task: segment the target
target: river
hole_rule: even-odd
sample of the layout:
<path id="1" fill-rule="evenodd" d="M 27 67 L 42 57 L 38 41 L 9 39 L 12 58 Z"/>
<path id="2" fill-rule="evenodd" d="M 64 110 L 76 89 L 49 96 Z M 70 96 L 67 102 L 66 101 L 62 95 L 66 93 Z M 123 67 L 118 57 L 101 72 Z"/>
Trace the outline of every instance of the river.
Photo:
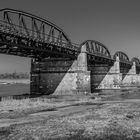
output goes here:
<path id="1" fill-rule="evenodd" d="M 8 82 L 1 82 L 0 80 L 0 96 L 16 95 L 18 95 L 28 93 L 30 92 L 30 84 L 28 81 L 27 83 L 25 82 L 17 83 L 20 81 L 16 82 L 18 81 L 12 82 L 14 81 L 10 82 L 12 81 Z"/>

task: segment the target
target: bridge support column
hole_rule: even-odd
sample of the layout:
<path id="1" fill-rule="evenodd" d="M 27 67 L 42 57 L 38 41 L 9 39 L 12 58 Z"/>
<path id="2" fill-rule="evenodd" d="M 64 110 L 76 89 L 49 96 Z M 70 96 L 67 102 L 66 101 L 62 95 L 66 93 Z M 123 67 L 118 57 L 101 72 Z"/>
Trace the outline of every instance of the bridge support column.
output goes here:
<path id="1" fill-rule="evenodd" d="M 63 78 L 63 79 L 59 85 L 58 86 L 54 93 L 55 94 L 65 94 L 66 92 L 63 91 L 70 89 L 69 90 L 67 93 L 67 94 L 73 94 L 90 93 L 91 89 L 90 91 L 90 71 L 87 71 L 87 54 L 83 52 L 82 52 L 78 55 L 77 60 L 74 60 L 71 66 L 68 71 Z"/>
<path id="2" fill-rule="evenodd" d="M 91 72 L 87 71 L 87 57 L 86 53 L 80 53 L 77 59 L 74 60 L 66 58 L 53 58 L 45 59 L 40 62 L 36 61 L 32 61 L 31 76 L 32 81 L 31 84 L 31 93 L 34 94 L 47 94 L 62 95 L 75 94 L 86 93 L 90 92 L 90 73 Z"/>
<path id="3" fill-rule="evenodd" d="M 138 78 L 139 80 L 138 76 L 139 77 L 137 73 L 136 75 L 136 65 L 134 61 L 133 64 L 131 68 L 128 73 L 127 73 L 125 77 L 122 81 L 122 86 L 126 87 L 130 87 L 135 86 L 133 87 L 138 86 L 139 82 Z"/>
<path id="4" fill-rule="evenodd" d="M 98 89 L 120 89 L 121 82 L 122 78 L 122 74 L 120 72 L 120 64 L 119 57 L 117 57 L 115 62 L 114 63 L 110 68 L 108 72 L 107 72 L 105 76 L 97 88 Z"/>
<path id="5" fill-rule="evenodd" d="M 90 81 L 90 71 L 88 71 L 87 62 L 87 53 L 85 52 L 81 52 L 78 57 L 77 59 L 78 63 L 77 78 L 77 83 L 76 81 L 77 87 L 77 92 L 80 93 L 89 93 L 91 92 Z"/>

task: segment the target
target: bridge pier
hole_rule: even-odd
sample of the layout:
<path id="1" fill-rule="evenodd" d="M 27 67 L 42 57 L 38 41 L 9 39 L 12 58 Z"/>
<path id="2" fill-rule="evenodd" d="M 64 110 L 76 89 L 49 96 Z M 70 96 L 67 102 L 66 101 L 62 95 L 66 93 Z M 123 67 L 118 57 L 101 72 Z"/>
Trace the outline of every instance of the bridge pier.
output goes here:
<path id="1" fill-rule="evenodd" d="M 106 90 L 119 89 L 131 87 L 135 87 L 140 85 L 140 75 L 138 71 L 137 73 L 137 68 L 135 62 L 133 62 L 133 66 L 129 69 L 123 68 L 120 62 L 119 57 L 116 57 L 116 61 L 113 63 L 108 64 L 106 63 L 99 64 L 93 61 L 93 63 L 89 62 L 88 59 L 88 55 L 86 51 L 82 49 L 80 54 L 78 55 L 77 59 L 63 58 L 50 58 L 39 61 L 36 60 L 32 61 L 31 72 L 31 94 L 45 94 L 50 95 L 48 94 L 59 95 L 67 95 L 72 94 L 89 93 L 94 92 L 97 90 Z M 128 71 L 127 73 L 123 73 L 123 71 Z"/>
<path id="2" fill-rule="evenodd" d="M 95 87 L 95 91 L 97 88 L 97 90 L 101 89 L 99 90 L 109 89 L 107 90 L 112 89 L 120 89 L 121 82 L 122 78 L 122 74 L 120 72 L 120 64 L 119 57 L 117 57 L 115 62 L 113 62 L 115 63 L 109 66 L 108 67 L 107 65 L 108 69 L 105 73 L 105 69 L 103 74 L 102 72 L 103 77 L 96 88 Z M 101 74 L 102 73 L 98 73 L 99 69 L 95 70 L 97 71 L 95 74 L 95 82 L 97 78 L 98 81 L 100 79 L 98 78 Z M 104 67 L 103 65 L 102 67 Z M 94 92 L 94 89 L 93 90 Z"/>
<path id="3" fill-rule="evenodd" d="M 25 57 L 35 58 L 42 59 L 42 60 L 33 59 L 31 63 L 31 94 L 62 94 L 71 94 L 88 93 L 93 92 L 97 89 L 119 89 L 132 86 L 136 87 L 140 86 L 140 60 L 134 56 L 130 61 L 128 56 L 124 52 L 118 51 L 112 57 L 107 47 L 103 44 L 97 41 L 93 40 L 85 40 L 82 44 L 78 45 L 72 43 L 68 36 L 60 28 L 48 21 L 37 16 L 24 12 L 12 9 L 6 9 L 1 9 L 1 13 L 2 19 L 0 25 L 0 53 Z"/>
<path id="4" fill-rule="evenodd" d="M 32 61 L 31 72 L 31 94 L 44 94 L 63 95 L 87 93 L 91 93 L 100 90 L 109 90 L 126 88 L 130 87 L 135 86 L 135 87 L 140 85 L 140 73 L 139 75 L 140 68 L 138 64 L 136 65 L 135 61 L 133 61 L 133 65 L 131 67 L 131 63 L 125 54 L 121 52 L 117 52 L 112 59 L 108 51 L 104 45 L 102 49 L 101 47 L 102 44 L 97 44 L 98 42 L 95 43 L 91 42 L 86 42 L 81 45 L 80 51 L 77 57 L 78 58 L 70 58 L 62 57 L 53 55 L 47 58 L 40 61 Z M 100 55 L 99 56 L 99 52 L 104 54 Z"/>
<path id="5" fill-rule="evenodd" d="M 50 94 L 59 95 L 63 94 L 64 95 L 70 94 L 89 93 L 90 91 L 90 73 L 91 72 L 87 71 L 87 58 L 86 53 L 80 53 L 78 56 L 78 58 L 74 60 L 73 59 L 65 58 L 51 58 L 45 59 L 39 62 L 40 61 L 32 61 L 31 76 L 31 94 L 45 94 L 49 95 Z"/>
<path id="6" fill-rule="evenodd" d="M 84 94 L 89 93 L 91 92 L 90 79 L 90 71 L 88 71 L 87 62 L 87 55 L 86 50 L 81 50 L 81 53 L 78 55 L 77 60 L 78 67 L 76 68 L 78 68 L 77 71 L 77 77 L 76 81 L 77 79 L 76 85 L 77 83 L 77 92 L 80 93 L 86 93 Z"/>
<path id="7" fill-rule="evenodd" d="M 122 81 L 122 86 L 125 87 L 136 87 L 140 86 L 140 77 L 139 79 L 140 75 L 140 74 L 137 74 L 136 65 L 136 64 L 134 61 L 133 64 L 131 68 Z"/>
<path id="8" fill-rule="evenodd" d="M 125 86 L 131 86 L 136 84 L 136 76 L 137 78 L 136 73 L 136 65 L 134 61 L 133 64 L 126 75 L 122 81 L 122 85 Z"/>

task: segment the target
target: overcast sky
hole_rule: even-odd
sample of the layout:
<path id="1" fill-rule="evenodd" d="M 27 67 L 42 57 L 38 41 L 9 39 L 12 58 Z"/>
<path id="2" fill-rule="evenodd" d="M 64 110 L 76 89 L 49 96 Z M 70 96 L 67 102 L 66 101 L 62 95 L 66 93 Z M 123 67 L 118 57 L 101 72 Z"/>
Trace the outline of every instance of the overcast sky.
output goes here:
<path id="1" fill-rule="evenodd" d="M 140 58 L 140 0 L 0 0 L 0 9 L 5 8 L 11 8 L 20 10 L 28 12 L 36 15 L 46 19 L 54 23 L 65 31 L 69 37 L 72 41 L 79 44 L 88 39 L 96 40 L 106 45 L 110 51 L 112 55 L 119 50 L 124 52 L 128 55 L 130 59 L 134 56 Z M 0 73 L 5 72 L 15 72 L 13 71 L 21 72 L 19 71 L 25 72 L 30 70 L 30 59 L 27 58 L 10 56 L 0 54 Z"/>

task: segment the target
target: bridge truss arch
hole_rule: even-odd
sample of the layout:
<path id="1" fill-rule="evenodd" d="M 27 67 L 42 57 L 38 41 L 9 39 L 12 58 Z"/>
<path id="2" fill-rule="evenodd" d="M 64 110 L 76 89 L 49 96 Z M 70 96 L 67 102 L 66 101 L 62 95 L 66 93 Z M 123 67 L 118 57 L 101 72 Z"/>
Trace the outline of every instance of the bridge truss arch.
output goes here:
<path id="1" fill-rule="evenodd" d="M 118 56 L 120 61 L 123 62 L 128 62 L 129 64 L 129 58 L 125 53 L 121 51 L 118 51 L 114 54 L 113 59 L 117 60 L 116 59 L 117 55 Z"/>
<path id="2" fill-rule="evenodd" d="M 136 65 L 136 66 L 140 66 L 140 60 L 138 58 L 134 57 L 131 59 L 132 64 L 134 61 Z"/>
<path id="3" fill-rule="evenodd" d="M 80 46 L 81 46 L 81 51 L 86 51 L 88 54 L 95 55 L 103 57 L 110 58 L 111 60 L 111 56 L 109 51 L 107 47 L 101 43 L 97 41 L 93 40 L 88 40 L 84 41 Z"/>
<path id="4" fill-rule="evenodd" d="M 64 42 L 67 43 L 71 43 L 71 42 L 69 38 L 64 31 L 54 24 L 49 21 L 46 20 L 42 18 L 29 13 L 18 10 L 11 9 L 9 8 L 4 8 L 6 9 L 1 9 L 0 12 L 1 21 L 0 22 L 4 22 L 9 28 L 9 30 L 11 29 L 12 31 L 20 34 L 31 38 L 34 39 L 45 41 L 49 41 L 51 40 L 53 42 L 60 43 Z"/>
<path id="5" fill-rule="evenodd" d="M 38 58 L 40 59 L 50 57 L 62 57 L 75 58 L 79 49 L 79 45 L 75 44 L 73 44 L 65 32 L 60 28 L 51 22 L 46 20 L 42 18 L 29 13 L 17 10 L 6 8 L 0 10 L 0 53 L 22 56 L 27 57 Z"/>

